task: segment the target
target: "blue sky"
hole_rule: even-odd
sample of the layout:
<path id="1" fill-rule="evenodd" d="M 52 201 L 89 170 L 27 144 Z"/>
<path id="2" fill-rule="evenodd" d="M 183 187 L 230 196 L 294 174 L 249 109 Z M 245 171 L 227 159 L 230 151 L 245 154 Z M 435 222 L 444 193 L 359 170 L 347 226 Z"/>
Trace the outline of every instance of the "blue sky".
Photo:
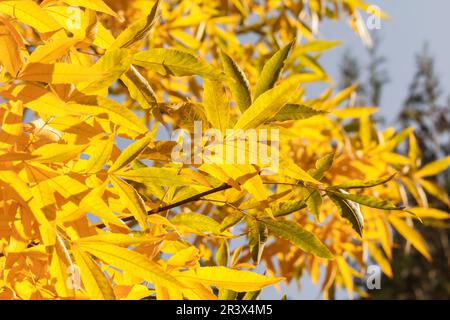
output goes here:
<path id="1" fill-rule="evenodd" d="M 385 88 L 381 104 L 381 114 L 386 118 L 386 125 L 394 125 L 396 116 L 406 96 L 407 90 L 414 73 L 415 59 L 416 54 L 420 51 L 424 43 L 428 42 L 430 51 L 436 58 L 436 69 L 438 76 L 441 80 L 441 87 L 445 100 L 450 93 L 450 44 L 444 32 L 450 30 L 450 19 L 447 14 L 450 10 L 450 0 L 369 0 L 367 1 L 381 7 L 391 18 L 387 21 L 382 21 L 381 29 L 373 31 L 382 39 L 378 52 L 387 58 L 385 66 L 389 74 L 390 81 Z M 336 82 L 339 78 L 339 66 L 342 56 L 349 48 L 353 55 L 361 59 L 362 64 L 367 64 L 367 54 L 363 44 L 344 21 L 330 22 L 326 21 L 321 25 L 319 38 L 343 41 L 343 45 L 325 54 L 320 61 L 325 70 L 330 73 Z M 274 288 L 266 288 L 261 295 L 262 299 L 280 299 L 283 292 L 287 293 L 288 299 L 320 299 L 319 286 L 312 284 L 310 277 L 303 277 L 300 289 L 295 283 L 287 287 L 283 285 L 282 290 L 278 291 Z M 342 299 L 348 299 L 345 291 L 340 291 L 336 297 Z"/>
<path id="2" fill-rule="evenodd" d="M 447 98 L 450 93 L 450 45 L 448 39 L 445 35 L 445 30 L 450 31 L 450 19 L 447 14 L 450 10 L 450 1 L 446 0 L 369 0 L 369 2 L 381 7 L 389 16 L 390 20 L 382 21 L 380 30 L 373 30 L 381 40 L 379 52 L 387 58 L 386 68 L 389 74 L 390 80 L 384 91 L 380 113 L 387 119 L 387 124 L 393 124 L 396 116 L 406 96 L 407 89 L 414 73 L 415 57 L 425 42 L 429 43 L 430 51 L 436 58 L 436 70 L 439 77 L 442 81 L 443 98 Z M 333 77 L 337 82 L 339 71 L 339 65 L 343 54 L 348 48 L 356 56 L 361 58 L 362 62 L 367 62 L 367 55 L 363 44 L 346 23 L 341 21 L 335 22 L 324 21 L 320 30 L 320 38 L 329 39 L 338 39 L 343 40 L 344 44 L 323 56 L 321 62 L 324 67 Z"/>

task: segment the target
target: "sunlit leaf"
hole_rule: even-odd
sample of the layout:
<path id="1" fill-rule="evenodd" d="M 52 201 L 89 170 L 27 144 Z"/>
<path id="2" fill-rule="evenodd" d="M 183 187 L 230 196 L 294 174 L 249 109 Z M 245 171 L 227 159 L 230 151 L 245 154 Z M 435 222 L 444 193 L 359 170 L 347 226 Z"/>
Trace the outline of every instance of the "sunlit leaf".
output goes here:
<path id="1" fill-rule="evenodd" d="M 404 207 L 399 207 L 392 203 L 391 201 L 378 199 L 374 197 L 360 194 L 338 193 L 340 192 L 332 191 L 330 189 L 329 193 L 332 193 L 335 197 L 339 197 L 345 199 L 370 207 L 379 209 L 390 210 L 402 210 Z"/>
<path id="2" fill-rule="evenodd" d="M 277 283 L 283 280 L 283 278 L 272 278 L 264 276 L 252 272 L 229 269 L 221 266 L 219 267 L 202 267 L 181 273 L 180 277 L 190 279 L 208 285 L 212 285 L 221 288 L 237 291 L 237 292 L 252 291 L 258 290 L 266 286 Z"/>
<path id="3" fill-rule="evenodd" d="M 341 216 L 345 219 L 349 221 L 353 229 L 361 236 L 362 236 L 364 225 L 364 218 L 361 212 L 360 208 L 358 204 L 352 201 L 338 196 L 333 193 L 328 193 L 328 195 L 337 207 L 339 211 Z"/>
<path id="4" fill-rule="evenodd" d="M 260 95 L 273 87 L 278 79 L 283 68 L 285 62 L 287 58 L 295 43 L 295 39 L 275 53 L 264 65 L 256 85 L 255 94 L 254 98 L 257 99 Z"/>
<path id="5" fill-rule="evenodd" d="M 277 221 L 265 220 L 264 223 L 268 226 L 270 230 L 278 236 L 289 241 L 300 248 L 302 250 L 308 253 L 310 253 L 322 258 L 329 259 L 333 259 L 333 255 L 325 245 L 312 233 L 304 229 L 298 224 L 292 221 L 283 220 Z"/>
<path id="6" fill-rule="evenodd" d="M 143 255 L 128 249 L 114 245 L 101 243 L 83 243 L 77 245 L 81 250 L 86 251 L 109 264 L 115 267 L 123 270 L 131 274 L 151 282 L 163 284 L 169 286 L 182 286 L 175 278 L 166 272 L 156 263 L 150 260 Z"/>
<path id="7" fill-rule="evenodd" d="M 147 218 L 147 214 L 144 203 L 141 197 L 135 189 L 130 185 L 124 181 L 112 175 L 110 178 L 114 186 L 114 188 L 118 193 L 121 199 L 139 223 L 142 229 L 146 230 L 147 226 L 146 219 Z"/>
<path id="8" fill-rule="evenodd" d="M 249 234 L 248 232 L 249 244 L 250 251 L 253 261 L 257 264 L 259 264 L 261 257 L 264 245 L 267 240 L 268 236 L 267 228 L 265 224 L 250 218 L 247 220 L 248 228 Z"/>
<path id="9" fill-rule="evenodd" d="M 0 1 L 0 12 L 14 17 L 19 21 L 24 23 L 34 28 L 38 31 L 43 33 L 48 32 L 54 31 L 60 29 L 61 27 L 52 17 L 48 15 L 46 11 L 39 6 L 36 2 L 32 1 L 22 0 L 16 1 Z"/>
<path id="10" fill-rule="evenodd" d="M 296 120 L 300 120 L 309 118 L 317 115 L 321 115 L 327 112 L 320 110 L 316 110 L 310 107 L 302 105 L 294 104 L 286 104 L 272 119 L 277 121 Z"/>
<path id="11" fill-rule="evenodd" d="M 148 145 L 152 141 L 153 137 L 150 135 L 146 135 L 145 137 L 133 143 L 126 148 L 119 156 L 116 160 L 107 171 L 111 173 L 119 170 L 128 164 L 136 158 Z"/>
<path id="12" fill-rule="evenodd" d="M 79 250 L 75 247 L 73 250 L 74 257 L 78 267 L 80 268 L 82 280 L 87 292 L 92 299 L 99 300 L 115 300 L 115 296 L 110 280 L 107 279 L 98 265 L 85 253 Z"/>
<path id="13" fill-rule="evenodd" d="M 285 81 L 281 84 L 265 92 L 257 98 L 247 110 L 243 114 L 235 125 L 233 129 L 242 129 L 255 128 L 274 116 L 289 100 L 290 96 L 292 95 L 299 84 L 295 76 L 290 79 Z"/>
<path id="14" fill-rule="evenodd" d="M 426 177 L 435 175 L 447 169 L 450 165 L 450 156 L 447 156 L 447 157 L 430 163 L 423 167 L 417 172 L 415 174 L 416 177 Z"/>
<path id="15" fill-rule="evenodd" d="M 224 79 L 223 75 L 206 62 L 187 52 L 174 49 L 157 48 L 137 53 L 134 57 L 134 64 L 138 65 L 147 69 L 153 70 L 163 75 L 184 76 L 198 75 L 210 79 Z"/>
<path id="16" fill-rule="evenodd" d="M 250 88 L 249 82 L 244 72 L 230 56 L 223 52 L 221 52 L 221 58 L 225 73 L 227 75 L 233 80 L 229 84 L 231 90 L 234 98 L 236 101 L 241 111 L 244 112 L 252 103 L 251 93 Z"/>
<path id="17" fill-rule="evenodd" d="M 207 216 L 201 214 L 193 213 L 181 213 L 174 215 L 176 216 L 170 220 L 176 226 L 185 228 L 186 230 L 201 234 L 206 233 L 216 234 L 220 234 L 220 224 L 213 219 Z"/>
<path id="18" fill-rule="evenodd" d="M 204 98 L 203 105 L 205 109 L 207 119 L 212 124 L 212 128 L 220 130 L 223 132 L 228 128 L 229 122 L 229 109 L 227 96 L 225 88 L 221 82 L 207 79 L 205 79 L 204 88 Z"/>
<path id="19" fill-rule="evenodd" d="M 389 221 L 397 231 L 417 249 L 427 260 L 432 260 L 428 247 L 425 241 L 421 235 L 414 228 L 410 226 L 402 219 L 393 216 L 389 216 Z"/>
<path id="20" fill-rule="evenodd" d="M 35 62 L 37 63 L 28 63 L 20 73 L 18 78 L 28 81 L 34 81 L 50 83 L 54 84 L 75 83 L 94 80 L 97 81 L 104 79 L 109 75 L 106 72 L 97 70 L 93 68 L 89 68 L 79 65 L 63 63 L 59 63 L 48 64 Z"/>

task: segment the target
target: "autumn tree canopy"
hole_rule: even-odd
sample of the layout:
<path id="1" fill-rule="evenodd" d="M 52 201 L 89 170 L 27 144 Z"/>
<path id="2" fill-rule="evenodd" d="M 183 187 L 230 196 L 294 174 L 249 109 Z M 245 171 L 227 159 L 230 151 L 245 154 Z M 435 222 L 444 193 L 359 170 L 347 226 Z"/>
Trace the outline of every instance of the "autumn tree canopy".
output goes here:
<path id="1" fill-rule="evenodd" d="M 264 287 L 298 280 L 306 273 L 320 286 L 325 298 L 333 298 L 336 288 L 345 288 L 351 297 L 356 289 L 355 279 L 366 277 L 367 265 L 378 264 L 386 275 L 392 277 L 391 264 L 394 229 L 427 259 L 432 259 L 426 243 L 414 226 L 425 221 L 448 220 L 449 213 L 429 207 L 426 192 L 449 204 L 448 195 L 430 178 L 450 166 L 450 156 L 421 166 L 422 155 L 412 127 L 398 132 L 393 128 L 380 129 L 372 119 L 377 107 L 354 105 L 357 83 L 339 91 L 320 63 L 320 57 L 341 43 L 316 37 L 323 19 L 344 19 L 361 39 L 370 46 L 366 17 L 371 5 L 359 0 L 274 0 L 270 1 L 226 0 L 106 1 L 98 0 L 0 1 L 0 299 L 256 299 Z M 318 97 L 308 91 L 313 83 L 323 83 L 328 88 Z M 235 138 L 244 133 L 246 138 L 240 145 Z"/>

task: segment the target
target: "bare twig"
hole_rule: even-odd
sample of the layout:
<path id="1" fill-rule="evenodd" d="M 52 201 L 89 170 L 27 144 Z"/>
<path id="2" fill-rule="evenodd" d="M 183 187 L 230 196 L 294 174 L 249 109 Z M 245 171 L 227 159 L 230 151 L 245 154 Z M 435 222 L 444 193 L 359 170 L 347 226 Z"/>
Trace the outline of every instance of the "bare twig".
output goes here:
<path id="1" fill-rule="evenodd" d="M 231 186 L 225 183 L 213 189 L 198 194 L 175 203 L 165 206 L 160 207 L 156 209 L 151 210 L 146 213 L 149 215 L 156 214 L 161 212 L 175 208 L 191 202 L 197 201 L 206 196 L 231 188 Z M 125 222 L 130 222 L 135 221 L 135 217 L 129 216 L 131 217 L 127 217 L 120 219 Z M 100 228 L 104 228 L 105 224 L 101 223 L 103 224 L 97 224 L 96 227 Z"/>
<path id="2" fill-rule="evenodd" d="M 148 215 L 156 214 L 161 212 L 175 208 L 191 202 L 197 201 L 206 196 L 231 188 L 231 186 L 225 183 L 217 187 L 193 196 L 172 204 L 154 209 L 147 212 Z M 131 217 L 126 217 L 120 220 L 126 222 L 130 222 L 135 221 L 135 217 L 129 216 Z M 104 228 L 105 224 L 101 223 L 96 225 L 97 228 Z M 37 244 L 31 244 L 27 247 L 32 247 Z M 0 253 L 0 257 L 4 257 L 4 254 Z"/>

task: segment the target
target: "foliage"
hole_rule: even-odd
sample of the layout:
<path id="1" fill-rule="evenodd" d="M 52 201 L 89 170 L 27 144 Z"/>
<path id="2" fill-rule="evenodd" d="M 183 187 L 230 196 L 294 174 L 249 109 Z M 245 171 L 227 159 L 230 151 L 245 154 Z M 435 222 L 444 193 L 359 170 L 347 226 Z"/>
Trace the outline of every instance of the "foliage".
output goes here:
<path id="1" fill-rule="evenodd" d="M 396 276 L 392 279 L 383 279 L 383 289 L 375 294 L 374 298 L 390 299 L 394 297 L 398 299 L 447 299 L 450 295 L 450 283 L 448 277 L 449 255 L 449 224 L 442 221 L 438 222 L 426 218 L 423 224 L 417 227 L 429 245 L 429 250 L 434 260 L 430 263 L 415 251 L 411 251 L 408 244 L 401 247 L 394 251 L 394 258 L 392 268 Z M 416 64 L 416 71 L 410 85 L 405 103 L 399 116 L 399 121 L 402 127 L 411 126 L 415 128 L 416 139 L 422 154 L 421 161 L 426 165 L 449 153 L 450 147 L 450 135 L 447 129 L 450 125 L 449 110 L 449 104 L 440 102 L 441 91 L 439 78 L 435 74 L 435 60 L 429 53 L 428 46 L 424 46 L 423 50 L 417 55 Z M 450 204 L 448 197 L 450 190 L 450 170 L 446 169 L 431 179 L 430 183 L 424 181 L 414 187 L 410 186 L 412 192 L 408 192 L 410 203 L 420 203 L 425 200 L 427 206 L 447 211 Z M 420 194 L 426 194 L 426 197 L 414 198 Z M 401 243 L 402 239 L 397 239 Z"/>
<path id="2" fill-rule="evenodd" d="M 353 103 L 360 105 L 366 105 L 379 106 L 381 102 L 382 91 L 389 82 L 389 78 L 384 67 L 386 61 L 385 57 L 379 54 L 379 50 L 381 39 L 374 34 L 373 46 L 367 48 L 369 61 L 366 66 L 362 66 L 359 59 L 353 55 L 350 49 L 347 49 L 342 59 L 340 66 L 340 78 L 339 87 L 343 89 L 357 83 L 358 86 L 356 90 L 357 96 L 353 98 Z M 363 70 L 367 72 L 364 78 L 362 76 Z"/>
<path id="3" fill-rule="evenodd" d="M 368 41 L 361 12 L 369 6 L 360 0 L 320 1 L 131 1 L 20 0 L 0 2 L 1 51 L 1 107 L 0 174 L 1 202 L 0 221 L 0 294 L 3 299 L 78 298 L 103 299 L 181 299 L 254 298 L 263 287 L 285 281 L 294 281 L 307 271 L 316 284 L 323 273 L 322 291 L 328 298 L 335 288 L 344 286 L 352 296 L 354 278 L 364 277 L 369 254 L 379 263 L 386 275 L 391 275 L 390 261 L 393 247 L 392 226 L 426 257 L 431 259 L 425 241 L 413 227 L 413 219 L 448 220 L 448 213 L 422 206 L 405 209 L 404 186 L 431 183 L 428 178 L 449 167 L 448 157 L 421 167 L 419 163 L 419 149 L 412 131 L 378 130 L 369 117 L 377 109 L 347 105 L 355 85 L 335 93 L 332 87 L 316 99 L 306 98 L 307 83 L 315 82 L 333 83 L 317 59 L 338 43 L 315 38 L 319 20 L 347 15 L 355 32 Z M 161 132 L 182 128 L 192 130 L 194 120 L 201 120 L 212 128 L 227 129 L 275 128 L 280 130 L 280 172 L 263 176 L 264 163 L 246 164 L 181 164 L 170 161 L 174 142 L 160 139 Z M 405 157 L 394 150 L 407 139 L 411 151 Z M 265 269 L 265 276 L 255 271 L 259 264 Z M 81 275 L 81 286 L 76 282 L 78 269 Z"/>

